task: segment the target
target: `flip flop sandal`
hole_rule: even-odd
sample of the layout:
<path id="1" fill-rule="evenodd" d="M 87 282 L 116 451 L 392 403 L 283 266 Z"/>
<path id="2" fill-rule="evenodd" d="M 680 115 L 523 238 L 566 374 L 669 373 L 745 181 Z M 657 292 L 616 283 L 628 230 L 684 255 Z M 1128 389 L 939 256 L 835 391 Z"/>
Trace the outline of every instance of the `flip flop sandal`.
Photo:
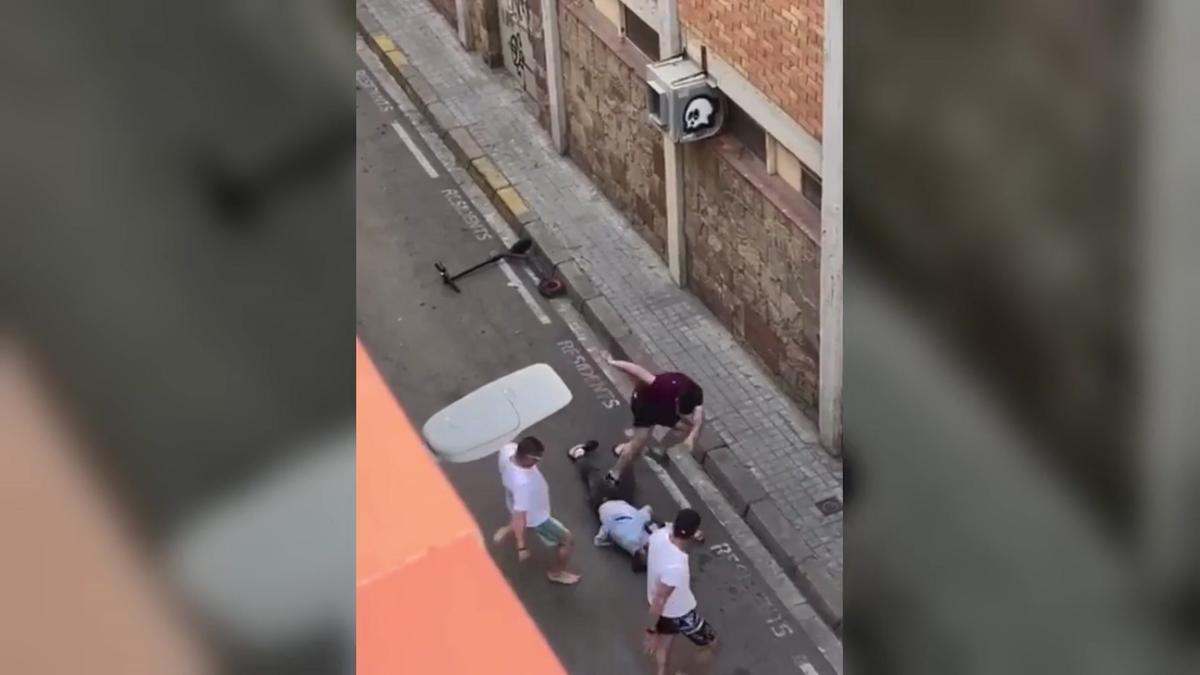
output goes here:
<path id="1" fill-rule="evenodd" d="M 579 575 L 572 575 L 573 579 L 569 580 L 562 580 L 561 578 L 557 578 L 548 573 L 547 572 L 546 578 L 550 581 L 562 585 L 566 585 L 568 586 L 577 584 L 581 578 Z"/>

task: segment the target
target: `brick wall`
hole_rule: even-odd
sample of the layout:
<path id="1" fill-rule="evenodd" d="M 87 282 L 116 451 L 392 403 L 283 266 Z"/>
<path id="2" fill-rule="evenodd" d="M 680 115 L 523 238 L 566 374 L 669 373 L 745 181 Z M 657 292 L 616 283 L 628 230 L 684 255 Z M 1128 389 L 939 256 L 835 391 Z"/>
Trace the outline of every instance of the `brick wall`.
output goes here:
<path id="1" fill-rule="evenodd" d="M 780 180 L 766 175 L 765 168 L 735 141 L 724 136 L 685 147 L 686 231 L 690 289 L 723 321 L 740 341 L 748 345 L 778 377 L 786 391 L 811 413 L 816 407 L 818 378 L 819 310 L 819 213 L 791 190 L 771 183 Z"/>
<path id="2" fill-rule="evenodd" d="M 632 46 L 622 41 L 616 28 L 591 5 L 572 0 L 564 0 L 560 6 L 560 18 L 569 155 L 597 185 L 603 193 L 630 221 L 642 236 L 662 256 L 666 249 L 666 223 L 662 141 L 660 133 L 649 123 L 646 106 L 644 72 L 649 60 Z"/>
<path id="3" fill-rule="evenodd" d="M 733 67 L 762 93 L 770 98 L 815 137 L 821 138 L 823 71 L 823 0 L 679 0 L 680 19 L 686 31 L 699 36 L 707 48 Z"/>

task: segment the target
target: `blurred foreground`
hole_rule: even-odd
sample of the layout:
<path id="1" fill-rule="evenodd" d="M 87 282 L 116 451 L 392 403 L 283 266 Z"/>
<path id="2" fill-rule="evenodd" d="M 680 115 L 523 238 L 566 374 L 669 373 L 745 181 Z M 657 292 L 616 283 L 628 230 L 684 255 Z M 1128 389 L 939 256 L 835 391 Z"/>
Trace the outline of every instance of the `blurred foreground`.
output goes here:
<path id="1" fill-rule="evenodd" d="M 23 470 L 4 473 L 16 502 L 6 510 L 20 536 L 5 543 L 24 555 L 6 555 L 5 608 L 21 637 L 0 652 L 0 673 L 351 672 L 353 668 L 353 503 L 354 309 L 352 36 L 348 12 L 330 2 L 165 4 L 121 0 L 103 3 L 30 3 L 6 8 L 0 27 L 0 61 L 8 92 L 0 100 L 0 197 L 7 225 L 0 236 L 0 272 L 7 364 L 17 369 L 5 386 L 17 398 L 33 383 L 50 396 L 5 409 L 5 459 Z M 53 414 L 34 418 L 24 412 L 49 401 Z M 19 422 L 30 428 L 25 437 L 8 433 Z M 89 641 L 109 646 L 85 652 Z"/>

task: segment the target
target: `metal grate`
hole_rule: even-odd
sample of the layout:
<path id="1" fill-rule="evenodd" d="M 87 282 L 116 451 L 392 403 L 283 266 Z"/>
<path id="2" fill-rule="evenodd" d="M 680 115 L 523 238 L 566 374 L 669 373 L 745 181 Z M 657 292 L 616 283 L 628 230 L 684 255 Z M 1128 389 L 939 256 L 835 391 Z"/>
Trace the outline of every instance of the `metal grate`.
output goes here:
<path id="1" fill-rule="evenodd" d="M 834 496 L 816 502 L 816 506 L 821 513 L 826 516 L 833 515 L 842 511 L 844 506 L 838 497 Z"/>

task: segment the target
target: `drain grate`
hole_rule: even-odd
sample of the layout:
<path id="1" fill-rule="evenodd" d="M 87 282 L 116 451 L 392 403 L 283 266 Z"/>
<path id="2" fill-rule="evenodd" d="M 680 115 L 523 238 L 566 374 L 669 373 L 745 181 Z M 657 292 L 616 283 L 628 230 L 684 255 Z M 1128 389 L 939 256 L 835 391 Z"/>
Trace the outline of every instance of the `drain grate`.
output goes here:
<path id="1" fill-rule="evenodd" d="M 841 501 L 838 497 L 834 496 L 816 502 L 816 506 L 821 513 L 826 516 L 835 514 L 841 512 L 843 509 L 843 505 Z"/>

